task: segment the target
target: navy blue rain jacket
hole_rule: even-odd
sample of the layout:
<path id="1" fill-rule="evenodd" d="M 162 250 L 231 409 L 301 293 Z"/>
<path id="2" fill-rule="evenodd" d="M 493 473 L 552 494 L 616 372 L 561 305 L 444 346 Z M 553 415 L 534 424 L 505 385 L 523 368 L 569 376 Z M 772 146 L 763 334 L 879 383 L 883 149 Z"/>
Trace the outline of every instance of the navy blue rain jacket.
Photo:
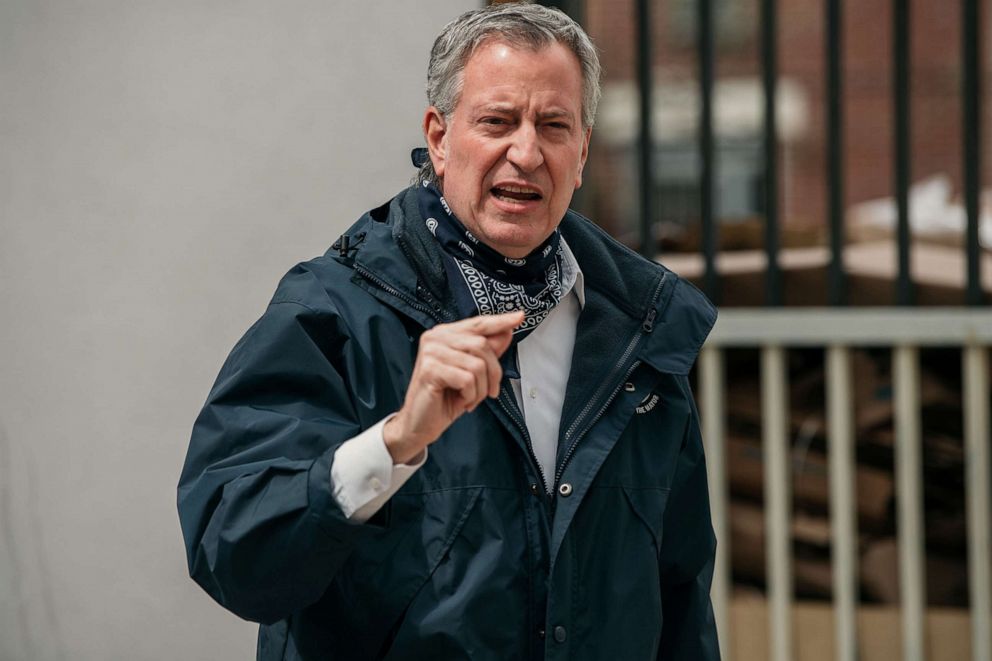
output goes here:
<path id="1" fill-rule="evenodd" d="M 508 380 L 498 396 L 459 418 L 430 448 L 428 460 L 368 523 L 347 521 L 333 497 L 330 471 L 336 447 L 401 407 L 422 330 L 456 318 L 437 247 L 420 217 L 413 188 L 363 216 L 326 255 L 295 267 L 283 278 L 268 308 L 233 349 L 196 421 L 177 494 L 190 574 L 220 604 L 243 618 L 259 622 L 258 659 L 408 660 L 515 659 L 708 661 L 719 657 L 709 592 L 715 550 L 698 418 L 686 376 L 715 318 L 715 310 L 695 288 L 664 268 L 627 250 L 585 219 L 569 211 L 559 227 L 585 274 L 585 293 L 562 417 L 554 484 L 545 484 Z"/>

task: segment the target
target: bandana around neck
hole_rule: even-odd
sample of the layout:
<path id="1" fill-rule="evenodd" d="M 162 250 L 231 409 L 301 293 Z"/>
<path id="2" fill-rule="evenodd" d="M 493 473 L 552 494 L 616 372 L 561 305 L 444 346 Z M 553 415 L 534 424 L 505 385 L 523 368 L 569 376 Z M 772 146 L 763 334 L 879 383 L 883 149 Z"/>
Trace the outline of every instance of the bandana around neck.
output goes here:
<path id="1" fill-rule="evenodd" d="M 483 243 L 471 234 L 453 214 L 441 194 L 435 187 L 425 182 L 418 190 L 418 201 L 421 213 L 428 228 L 438 241 L 444 253 L 443 261 L 461 318 L 484 314 L 497 314 L 519 310 L 524 312 L 526 318 L 514 332 L 514 342 L 521 340 L 539 325 L 562 298 L 562 266 L 563 256 L 559 233 L 556 229 L 549 238 L 523 259 L 508 258 Z"/>

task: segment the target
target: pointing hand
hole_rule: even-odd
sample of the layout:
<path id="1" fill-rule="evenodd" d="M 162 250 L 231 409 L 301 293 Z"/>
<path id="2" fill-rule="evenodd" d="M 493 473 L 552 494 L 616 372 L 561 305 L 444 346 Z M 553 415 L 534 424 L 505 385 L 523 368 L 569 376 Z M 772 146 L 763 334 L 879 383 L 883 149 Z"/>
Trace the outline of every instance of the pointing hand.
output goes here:
<path id="1" fill-rule="evenodd" d="M 411 380 L 402 409 L 383 427 L 383 436 L 394 463 L 409 463 L 420 455 L 423 449 L 434 441 L 463 413 L 474 410 L 486 397 L 498 397 L 502 372 L 498 360 L 510 345 L 513 331 L 524 320 L 524 313 L 519 311 L 497 315 L 478 316 L 446 324 L 440 324 L 422 334 Z"/>

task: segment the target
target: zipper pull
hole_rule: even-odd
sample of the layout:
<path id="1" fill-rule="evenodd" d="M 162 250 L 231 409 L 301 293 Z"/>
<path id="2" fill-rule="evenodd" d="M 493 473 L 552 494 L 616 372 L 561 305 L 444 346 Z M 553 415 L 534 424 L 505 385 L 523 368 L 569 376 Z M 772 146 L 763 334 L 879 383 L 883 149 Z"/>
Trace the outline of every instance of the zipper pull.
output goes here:
<path id="1" fill-rule="evenodd" d="M 646 333 L 651 333 L 653 329 L 654 322 L 657 314 L 657 310 L 655 308 L 651 308 L 648 313 L 642 325 L 642 331 Z"/>
<path id="2" fill-rule="evenodd" d="M 343 234 L 339 240 L 339 244 L 338 249 L 341 257 L 347 258 L 350 247 L 350 238 L 348 234 Z"/>

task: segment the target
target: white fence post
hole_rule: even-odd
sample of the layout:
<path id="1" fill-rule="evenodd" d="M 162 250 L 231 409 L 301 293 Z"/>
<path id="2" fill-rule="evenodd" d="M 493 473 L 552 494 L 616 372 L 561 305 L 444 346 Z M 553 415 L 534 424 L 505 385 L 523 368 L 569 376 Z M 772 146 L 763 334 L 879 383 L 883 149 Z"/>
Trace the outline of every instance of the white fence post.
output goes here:
<path id="1" fill-rule="evenodd" d="M 792 613 L 793 585 L 791 554 L 791 491 L 789 463 L 790 451 L 788 428 L 788 399 L 786 353 L 782 346 L 766 345 L 761 350 L 762 425 L 765 462 L 764 489 L 766 528 L 766 570 L 769 600 L 770 661 L 793 661 Z"/>
<path id="2" fill-rule="evenodd" d="M 988 347 L 969 345 L 963 351 L 965 433 L 969 568 L 973 661 L 992 661 L 992 640 L 989 633 L 992 628 L 992 585 L 990 579 L 990 567 L 992 563 L 992 552 L 990 546 L 990 466 L 989 373 Z"/>
<path id="3" fill-rule="evenodd" d="M 898 546 L 899 556 L 900 595 L 902 615 L 902 661 L 925 661 L 925 613 L 926 601 L 922 471 L 918 347 L 902 344 L 893 349 L 893 379 L 895 391 L 895 454 Z"/>
<path id="4" fill-rule="evenodd" d="M 708 471 L 708 482 L 712 522 L 717 540 L 717 548 L 711 593 L 722 659 L 726 661 L 731 661 L 730 619 L 731 573 L 730 538 L 727 513 L 728 503 L 725 457 L 726 440 L 724 395 L 725 391 L 724 362 L 723 349 L 708 346 L 703 348 L 700 357 L 700 383 L 702 411 L 702 431 Z"/>
<path id="5" fill-rule="evenodd" d="M 855 462 L 851 360 L 848 347 L 835 345 L 828 348 L 826 369 L 827 387 L 830 517 L 832 537 L 832 572 L 834 599 L 836 660 L 841 661 L 857 661 L 857 632 L 856 611 L 858 603 L 858 581 L 856 499 L 854 475 L 856 468 Z"/>

